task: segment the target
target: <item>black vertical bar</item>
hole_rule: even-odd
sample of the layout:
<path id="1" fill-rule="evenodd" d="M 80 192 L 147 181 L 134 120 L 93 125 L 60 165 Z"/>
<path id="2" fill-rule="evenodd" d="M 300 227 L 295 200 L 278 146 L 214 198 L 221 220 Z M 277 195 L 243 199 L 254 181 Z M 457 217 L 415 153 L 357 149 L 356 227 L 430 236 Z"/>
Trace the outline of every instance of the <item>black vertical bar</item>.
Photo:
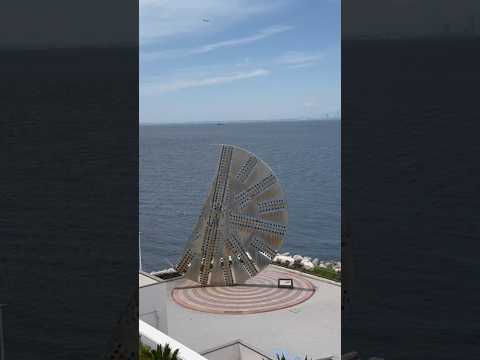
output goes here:
<path id="1" fill-rule="evenodd" d="M 4 312 L 5 359 L 88 359 L 101 358 L 110 352 L 118 320 L 129 311 L 135 313 L 136 291 L 138 286 L 138 2 L 85 1 L 71 3 L 21 1 L 1 4 L 2 34 L 10 34 L 0 42 L 0 273 L 0 303 L 8 303 L 8 311 Z M 138 323 L 123 330 L 123 337 L 138 341 Z M 130 355 L 136 356 L 137 346 L 131 345 Z"/>

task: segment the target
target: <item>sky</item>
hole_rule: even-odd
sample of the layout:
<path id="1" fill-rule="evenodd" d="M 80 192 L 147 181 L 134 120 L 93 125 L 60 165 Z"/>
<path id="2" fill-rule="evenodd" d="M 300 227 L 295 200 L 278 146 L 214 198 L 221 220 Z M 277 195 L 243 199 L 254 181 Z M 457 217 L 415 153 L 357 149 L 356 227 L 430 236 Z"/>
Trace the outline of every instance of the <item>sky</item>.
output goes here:
<path id="1" fill-rule="evenodd" d="M 318 118 L 338 116 L 340 111 L 340 40 L 340 0 L 201 0 L 179 0 L 175 1 L 155 0 L 140 0 L 139 16 L 140 60 L 140 123 L 218 122 Z"/>

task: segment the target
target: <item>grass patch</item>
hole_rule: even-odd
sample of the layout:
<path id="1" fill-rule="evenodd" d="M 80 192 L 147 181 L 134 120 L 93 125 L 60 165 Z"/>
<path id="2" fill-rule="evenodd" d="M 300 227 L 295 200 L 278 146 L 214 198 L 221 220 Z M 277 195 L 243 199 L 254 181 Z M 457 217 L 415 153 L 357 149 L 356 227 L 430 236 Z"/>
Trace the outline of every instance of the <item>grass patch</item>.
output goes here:
<path id="1" fill-rule="evenodd" d="M 306 270 L 300 265 L 295 265 L 292 267 L 286 266 L 288 265 L 278 264 L 274 264 L 276 265 L 309 274 L 337 282 L 341 282 L 341 272 L 336 272 L 332 267 L 328 267 L 324 268 L 324 267 L 317 266 L 312 270 Z"/>
<path id="2" fill-rule="evenodd" d="M 337 272 L 332 268 L 324 268 L 316 266 L 312 271 L 303 271 L 313 275 L 331 280 L 338 282 L 341 282 L 341 272 Z"/>

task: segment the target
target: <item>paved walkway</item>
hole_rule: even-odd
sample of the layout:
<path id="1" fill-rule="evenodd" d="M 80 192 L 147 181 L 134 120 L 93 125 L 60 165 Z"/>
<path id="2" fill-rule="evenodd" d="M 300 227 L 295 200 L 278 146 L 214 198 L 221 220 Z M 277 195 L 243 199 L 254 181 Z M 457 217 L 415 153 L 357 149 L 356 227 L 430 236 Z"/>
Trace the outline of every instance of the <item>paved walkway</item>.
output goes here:
<path id="1" fill-rule="evenodd" d="M 303 276 L 299 276 L 285 271 L 272 268 L 268 268 L 253 278 L 249 279 L 245 285 L 216 287 L 218 286 L 206 287 L 202 287 L 192 281 L 188 281 L 172 290 L 172 297 L 174 301 L 180 305 L 189 309 L 206 312 L 221 314 L 251 314 L 285 309 L 299 304 L 307 300 L 314 295 L 315 288 L 311 282 Z M 282 278 L 289 278 L 293 280 L 294 288 L 278 288 L 277 281 Z"/>

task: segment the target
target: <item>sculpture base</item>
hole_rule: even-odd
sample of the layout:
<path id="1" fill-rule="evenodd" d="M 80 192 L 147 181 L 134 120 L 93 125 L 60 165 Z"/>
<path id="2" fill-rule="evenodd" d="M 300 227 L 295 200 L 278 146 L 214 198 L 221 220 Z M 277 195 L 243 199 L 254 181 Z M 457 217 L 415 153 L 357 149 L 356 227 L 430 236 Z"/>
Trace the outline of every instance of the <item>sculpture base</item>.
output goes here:
<path id="1" fill-rule="evenodd" d="M 306 301 L 313 296 L 315 289 L 314 285 L 304 277 L 299 276 L 280 270 L 268 268 L 249 280 L 245 284 L 232 286 L 208 286 L 204 287 L 192 281 L 188 280 L 180 286 L 172 289 L 172 297 L 175 302 L 181 306 L 189 309 L 204 312 L 222 314 L 231 314 L 235 315 L 244 314 L 250 314 L 273 311 L 288 308 L 297 305 Z M 289 278 L 293 280 L 293 288 L 278 288 L 278 279 Z"/>

